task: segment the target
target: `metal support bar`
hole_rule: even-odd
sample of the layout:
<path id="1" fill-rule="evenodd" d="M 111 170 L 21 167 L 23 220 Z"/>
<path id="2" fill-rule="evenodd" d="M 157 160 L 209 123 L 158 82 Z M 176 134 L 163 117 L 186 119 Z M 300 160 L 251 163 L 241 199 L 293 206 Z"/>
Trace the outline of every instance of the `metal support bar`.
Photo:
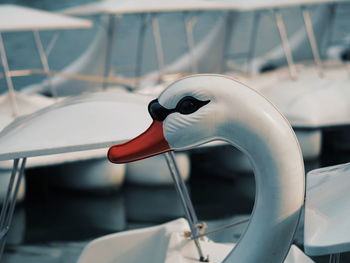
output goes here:
<path id="1" fill-rule="evenodd" d="M 331 254 L 329 259 L 329 263 L 340 263 L 340 253 L 336 253 L 338 254 Z"/>
<path id="2" fill-rule="evenodd" d="M 194 48 L 194 43 L 193 28 L 195 24 L 197 21 L 197 17 L 190 17 L 190 15 L 187 11 L 183 13 L 185 29 L 186 33 L 186 39 L 190 56 L 191 72 L 192 73 L 197 73 L 198 71 L 198 66 L 196 61 L 195 61 L 193 52 Z"/>
<path id="3" fill-rule="evenodd" d="M 319 50 L 313 28 L 311 16 L 309 11 L 306 7 L 302 7 L 302 16 L 303 14 L 304 23 L 308 37 L 308 38 L 316 65 L 317 65 L 320 77 L 323 77 L 323 67 L 320 55 Z"/>
<path id="4" fill-rule="evenodd" d="M 225 29 L 224 44 L 222 55 L 221 64 L 220 73 L 224 73 L 226 70 L 226 55 L 228 52 L 228 50 L 232 34 L 234 21 L 234 12 L 232 11 L 229 12 L 224 15 L 226 15 L 225 19 L 226 19 Z"/>
<path id="5" fill-rule="evenodd" d="M 341 43 L 343 42 L 339 42 L 333 41 L 333 34 L 335 25 L 334 24 L 334 20 L 335 20 L 337 4 L 335 3 L 333 3 L 329 5 L 330 10 L 329 29 L 327 33 L 326 46 L 325 44 L 324 50 L 326 51 L 328 46 L 332 44 L 336 44 Z M 348 74 L 348 75 L 350 79 L 350 63 L 345 61 L 344 60 L 343 64 Z"/>
<path id="6" fill-rule="evenodd" d="M 142 72 L 142 64 L 143 58 L 144 46 L 145 34 L 147 26 L 147 14 L 142 13 L 141 15 L 140 13 L 140 27 L 139 32 L 137 45 L 136 62 L 135 73 L 134 77 L 137 78 L 141 76 Z M 139 87 L 140 82 L 139 84 L 139 82 L 134 84 L 136 84 L 136 87 Z"/>
<path id="7" fill-rule="evenodd" d="M 155 46 L 157 57 L 158 67 L 159 73 L 158 82 L 160 82 L 163 74 L 165 72 L 163 72 L 165 65 L 164 59 L 164 55 L 160 30 L 158 15 L 157 14 L 153 14 L 151 18 L 152 22 L 152 27 L 153 37 L 155 42 Z"/>
<path id="8" fill-rule="evenodd" d="M 328 29 L 327 31 L 325 43 L 323 46 L 323 54 L 325 54 L 325 52 L 332 42 L 334 29 L 334 23 L 335 17 L 336 5 L 335 3 L 331 3 L 330 5 L 329 3 L 329 10 L 330 14 L 329 15 L 329 26 L 326 28 Z"/>
<path id="9" fill-rule="evenodd" d="M 198 223 L 198 220 L 192 203 L 187 190 L 185 183 L 182 178 L 177 167 L 175 157 L 173 152 L 169 152 L 164 154 L 171 175 L 175 185 L 177 191 L 180 197 L 182 204 L 184 208 L 185 215 L 188 221 L 192 235 L 193 237 L 198 236 L 198 230 L 195 225 Z M 203 251 L 198 240 L 199 239 L 194 239 L 195 244 L 198 251 L 201 262 L 208 262 L 208 257 L 204 257 Z"/>
<path id="10" fill-rule="evenodd" d="M 33 33 L 35 42 L 40 59 L 42 65 L 44 70 L 47 75 L 47 79 L 52 95 L 52 96 L 56 98 L 58 94 L 54 86 L 53 86 L 51 78 L 49 65 L 47 57 L 41 40 L 40 35 L 38 30 L 34 30 Z"/>
<path id="11" fill-rule="evenodd" d="M 258 11 L 254 11 L 253 19 L 252 23 L 252 27 L 249 45 L 247 60 L 247 73 L 249 73 L 249 69 L 252 70 L 253 63 L 253 59 L 255 54 L 256 47 L 257 35 L 259 25 L 260 17 L 260 12 Z"/>
<path id="12" fill-rule="evenodd" d="M 56 44 L 58 39 L 60 35 L 60 32 L 55 32 L 48 45 L 46 49 L 45 50 L 46 57 L 50 57 L 49 56 L 52 50 Z"/>
<path id="13" fill-rule="evenodd" d="M 190 239 L 196 239 L 213 234 L 226 230 L 230 228 L 232 228 L 245 223 L 248 223 L 250 219 L 246 219 L 236 222 L 223 226 L 222 226 L 210 231 L 206 231 L 204 234 L 196 235 L 198 236 L 194 236 Z"/>
<path id="14" fill-rule="evenodd" d="M 12 171 L 10 179 L 7 190 L 7 193 L 3 203 L 3 205 L 0 216 L 0 260 L 3 253 L 6 241 L 7 235 L 9 229 L 11 224 L 14 211 L 17 197 L 22 177 L 23 177 L 26 160 L 26 158 L 23 158 L 20 165 L 20 167 L 18 170 L 19 160 L 15 158 Z"/>
<path id="15" fill-rule="evenodd" d="M 2 36 L 0 31 L 0 52 L 1 60 L 5 76 L 8 89 L 8 94 L 10 99 L 12 110 L 13 117 L 17 117 L 19 114 L 19 110 L 16 98 L 15 90 L 13 84 L 10 74 L 7 57 Z"/>
<path id="16" fill-rule="evenodd" d="M 292 53 L 288 39 L 288 38 L 285 26 L 282 15 L 278 9 L 274 9 L 273 11 L 275 19 L 275 20 L 280 36 L 288 66 L 291 78 L 295 80 L 297 76 L 297 73 L 295 65 L 293 59 Z"/>
<path id="17" fill-rule="evenodd" d="M 181 192 L 179 192 L 181 195 L 181 199 L 183 202 L 183 204 L 186 204 L 185 208 L 188 209 L 190 215 L 190 219 L 194 224 L 198 224 L 198 219 L 195 212 L 192 202 L 188 193 L 187 188 L 180 174 L 176 163 L 175 156 L 173 152 L 169 153 L 166 153 L 165 156 L 167 163 L 175 184 Z"/>
<path id="18" fill-rule="evenodd" d="M 103 75 L 105 79 L 109 77 L 110 77 L 112 65 L 113 48 L 116 31 L 116 16 L 112 14 L 109 15 L 107 34 L 107 43 L 105 61 L 104 71 L 104 75 Z M 102 88 L 104 89 L 108 88 L 109 83 L 107 81 L 103 83 Z"/>

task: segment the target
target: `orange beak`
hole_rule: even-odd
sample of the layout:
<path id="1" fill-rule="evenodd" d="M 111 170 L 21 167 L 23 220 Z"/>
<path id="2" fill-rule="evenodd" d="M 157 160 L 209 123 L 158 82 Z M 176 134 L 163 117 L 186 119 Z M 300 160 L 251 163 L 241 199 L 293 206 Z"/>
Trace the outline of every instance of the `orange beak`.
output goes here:
<path id="1" fill-rule="evenodd" d="M 163 122 L 159 121 L 153 121 L 150 127 L 143 133 L 137 137 L 125 143 L 118 145 L 113 146 L 109 148 L 108 154 L 108 158 L 110 162 L 119 164 L 124 163 L 135 161 L 143 159 L 163 153 L 167 152 L 172 151 L 168 143 L 164 137 L 163 128 Z"/>

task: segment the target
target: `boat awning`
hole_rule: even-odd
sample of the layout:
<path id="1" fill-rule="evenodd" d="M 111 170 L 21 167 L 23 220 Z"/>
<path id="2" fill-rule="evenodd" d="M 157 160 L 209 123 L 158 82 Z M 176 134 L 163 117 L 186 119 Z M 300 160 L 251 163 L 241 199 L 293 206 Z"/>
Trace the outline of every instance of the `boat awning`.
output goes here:
<path id="1" fill-rule="evenodd" d="M 65 15 L 54 13 L 36 9 L 14 5 L 6 4 L 0 4 L 0 31 L 15 31 L 38 30 L 46 30 L 63 29 L 86 28 L 92 27 L 92 22 L 86 19 L 76 18 Z"/>
<path id="2" fill-rule="evenodd" d="M 81 15 L 104 14 L 122 14 L 141 13 L 164 12 L 189 11 L 204 10 L 230 10 L 245 11 L 263 9 L 267 9 L 307 5 L 326 3 L 332 3 L 349 2 L 349 0 L 268 0 L 249 0 L 245 1 L 237 0 L 178 0 L 174 1 L 154 0 L 103 0 L 105 1 L 94 2 L 94 3 L 78 6 L 64 10 L 62 13 L 68 14 Z"/>
<path id="3" fill-rule="evenodd" d="M 91 93 L 69 98 L 31 114 L 18 118 L 0 132 L 0 160 L 8 160 L 18 158 L 30 157 L 71 152 L 85 150 L 90 150 L 108 147 L 114 144 L 129 140 L 135 137 L 146 130 L 150 125 L 152 120 L 147 111 L 148 103 L 154 98 L 148 96 L 127 92 L 120 89 L 112 89 L 102 92 Z"/>

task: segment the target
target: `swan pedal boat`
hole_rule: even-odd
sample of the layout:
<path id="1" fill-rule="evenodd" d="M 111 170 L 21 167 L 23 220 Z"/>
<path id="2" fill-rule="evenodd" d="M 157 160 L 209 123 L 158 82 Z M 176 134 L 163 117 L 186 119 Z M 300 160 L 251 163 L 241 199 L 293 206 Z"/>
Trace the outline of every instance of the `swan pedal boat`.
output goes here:
<path id="1" fill-rule="evenodd" d="M 102 148 L 109 146 L 108 159 L 114 163 L 124 163 L 141 159 L 174 150 L 186 150 L 214 140 L 224 140 L 246 153 L 254 166 L 256 183 L 256 198 L 254 208 L 247 229 L 234 249 L 225 256 L 223 262 L 255 263 L 260 262 L 280 263 L 285 260 L 290 249 L 304 202 L 305 187 L 303 158 L 297 139 L 289 123 L 276 107 L 254 90 L 226 76 L 225 75 L 197 75 L 178 80 L 161 93 L 158 100 L 153 100 L 149 105 L 149 111 L 153 121 L 149 129 L 131 141 L 110 147 L 113 144 L 122 142 L 119 122 L 114 123 L 114 108 L 108 113 L 110 121 L 91 124 L 88 119 L 84 127 L 74 121 L 67 121 L 72 125 L 78 125 L 80 129 L 71 129 L 77 132 L 63 140 L 51 140 L 42 128 L 34 135 L 41 137 L 41 141 L 23 138 L 23 133 L 30 127 L 38 127 L 36 122 L 49 116 L 39 114 L 28 123 L 16 122 L 6 128 L 0 136 L 0 160 L 31 157 L 39 155 L 62 153 L 66 152 Z M 126 121 L 138 121 L 139 117 L 133 112 Z M 57 122 L 54 131 L 59 133 L 63 123 Z M 91 126 L 99 136 L 93 136 L 84 133 L 91 132 Z M 144 128 L 142 124 L 136 123 L 139 130 Z M 129 131 L 124 131 L 126 137 L 130 136 Z M 130 254 L 135 246 L 130 244 Z M 58 138 L 57 134 L 49 134 L 54 138 Z M 109 253 L 117 253 L 114 247 Z M 150 261 L 138 257 L 138 261 Z M 100 255 L 98 262 L 106 256 Z M 19 128 L 28 125 L 25 130 Z M 83 137 L 78 131 L 84 131 Z M 45 133 L 46 137 L 41 135 L 41 131 Z M 209 255 L 212 259 L 217 255 Z M 112 101 L 105 103 L 110 106 Z M 146 115 L 146 110 L 140 114 Z M 119 129 L 113 129 L 115 124 Z M 48 113 L 47 109 L 42 113 Z"/>
<path id="2" fill-rule="evenodd" d="M 192 76 L 176 81 L 161 93 L 157 99 L 150 102 L 148 109 L 153 121 L 150 127 L 143 133 L 131 141 L 110 147 L 108 154 L 109 160 L 114 163 L 125 163 L 138 160 L 174 150 L 186 150 L 214 140 L 224 140 L 246 153 L 255 168 L 256 190 L 256 199 L 252 215 L 246 231 L 235 248 L 231 251 L 232 246 L 220 246 L 220 250 L 225 250 L 224 254 L 216 253 L 219 249 L 213 244 L 209 246 L 215 251 L 208 256 L 219 262 L 235 262 L 248 263 L 263 262 L 280 263 L 285 260 L 290 249 L 303 206 L 305 190 L 303 157 L 297 139 L 289 123 L 276 107 L 254 90 L 226 76 L 209 74 Z M 134 241 L 126 242 L 130 233 L 119 234 L 124 238 L 123 244 L 129 244 L 129 249 L 125 248 L 119 255 L 118 262 L 136 262 L 122 256 L 127 254 L 137 260 L 157 262 L 157 253 L 161 253 L 160 262 L 179 262 L 183 256 L 183 240 L 176 234 L 170 236 L 169 243 L 173 248 L 172 240 L 177 239 L 174 254 L 166 247 L 154 250 L 148 247 L 153 242 L 147 242 L 140 247 L 146 246 L 148 253 L 144 255 L 132 252 L 137 248 L 137 243 L 144 239 L 139 237 Z M 110 256 L 119 252 L 109 247 Z M 107 255 L 106 251 L 98 256 L 99 261 Z M 155 241 L 158 247 L 168 243 Z M 86 258 L 83 253 L 79 262 Z M 190 255 L 191 260 L 197 260 Z M 162 231 L 161 236 L 167 235 Z M 171 261 L 172 256 L 177 259 Z"/>

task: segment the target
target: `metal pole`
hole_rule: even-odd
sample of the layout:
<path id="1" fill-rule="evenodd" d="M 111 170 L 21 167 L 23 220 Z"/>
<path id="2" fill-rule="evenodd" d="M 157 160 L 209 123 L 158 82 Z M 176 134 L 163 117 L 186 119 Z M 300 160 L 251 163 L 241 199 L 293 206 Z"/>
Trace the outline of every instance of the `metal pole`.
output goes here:
<path id="1" fill-rule="evenodd" d="M 47 75 L 47 78 L 48 84 L 51 90 L 52 96 L 56 98 L 58 95 L 56 90 L 52 83 L 52 78 L 50 74 L 50 70 L 48 61 L 40 36 L 38 29 L 33 31 L 34 38 L 39 55 L 41 62 L 42 65 L 44 70 Z"/>
<path id="2" fill-rule="evenodd" d="M 140 21 L 141 25 L 140 26 L 138 39 L 137 46 L 136 64 L 135 71 L 135 78 L 139 77 L 141 76 L 142 66 L 143 54 L 144 48 L 144 44 L 145 34 L 147 26 L 147 14 L 142 13 L 141 15 L 140 13 Z M 135 86 L 139 88 L 140 84 L 138 81 Z"/>
<path id="3" fill-rule="evenodd" d="M 151 18 L 152 20 L 152 30 L 155 43 L 155 47 L 156 51 L 158 66 L 159 74 L 158 78 L 158 82 L 160 82 L 162 77 L 163 72 L 165 65 L 164 58 L 164 54 L 163 49 L 161 36 L 160 31 L 159 21 L 157 15 L 158 14 L 153 14 Z"/>
<path id="4" fill-rule="evenodd" d="M 184 12 L 183 14 L 185 27 L 186 35 L 186 39 L 190 56 L 191 70 L 192 73 L 197 73 L 198 71 L 198 66 L 196 61 L 195 61 L 193 52 L 194 48 L 194 44 L 193 29 L 194 25 L 196 22 L 197 18 L 195 17 L 190 18 L 188 12 Z"/>
<path id="5" fill-rule="evenodd" d="M 17 117 L 19 115 L 19 111 L 14 88 L 10 74 L 8 63 L 8 62 L 5 49 L 4 44 L 1 33 L 0 31 L 0 54 L 3 68 L 5 76 L 8 89 L 8 94 L 10 99 L 12 110 L 13 117 Z"/>
<path id="6" fill-rule="evenodd" d="M 297 73 L 295 65 L 293 59 L 292 53 L 288 39 L 288 38 L 285 26 L 282 15 L 278 9 L 274 9 L 273 11 L 275 19 L 275 20 L 279 33 L 283 47 L 286 59 L 287 59 L 288 66 L 291 78 L 295 80 L 297 76 Z"/>
<path id="7" fill-rule="evenodd" d="M 220 73 L 224 73 L 224 72 L 226 69 L 226 55 L 227 55 L 230 42 L 232 34 L 233 28 L 233 23 L 234 19 L 233 16 L 234 12 L 233 11 L 229 11 L 231 12 L 226 13 L 226 18 L 225 16 L 226 22 L 225 28 L 224 45 L 222 55 L 221 64 L 221 68 L 219 69 Z"/>
<path id="8" fill-rule="evenodd" d="M 1 212 L 0 219 L 0 229 L 2 230 L 4 226 L 6 215 L 5 217 L 7 208 L 8 207 L 11 194 L 13 188 L 13 184 L 15 179 L 15 175 L 17 174 L 19 159 L 15 159 L 14 161 L 13 168 L 11 174 L 10 180 L 8 186 L 6 195 L 4 200 L 3 205 Z"/>
<path id="9" fill-rule="evenodd" d="M 195 225 L 198 221 L 194 208 L 188 193 L 185 183 L 182 178 L 177 167 L 175 157 L 173 152 L 169 152 L 164 154 L 170 173 L 175 184 L 175 187 L 180 197 L 183 207 L 184 207 L 185 215 L 188 221 L 193 238 L 198 235 L 198 231 Z M 194 239 L 194 240 L 201 262 L 208 262 L 208 257 L 205 257 L 202 249 L 198 240 L 199 239 Z"/>
<path id="10" fill-rule="evenodd" d="M 340 263 L 340 253 L 336 253 L 338 254 L 331 254 L 329 259 L 329 263 Z"/>
<path id="11" fill-rule="evenodd" d="M 19 159 L 15 159 L 6 195 L 1 212 L 0 221 L 0 260 L 3 253 L 7 237 L 7 234 L 10 228 L 15 207 L 17 197 L 22 178 L 23 177 L 26 160 L 26 158 L 23 158 L 19 170 L 18 169 Z"/>
<path id="12" fill-rule="evenodd" d="M 335 16 L 336 6 L 337 5 L 332 3 L 332 4 L 329 5 L 329 12 L 330 10 L 329 19 L 329 24 L 326 36 L 325 44 L 323 46 L 323 54 L 325 54 L 325 52 L 330 44 L 331 44 L 333 38 L 334 24 Z"/>
<path id="13" fill-rule="evenodd" d="M 302 7 L 302 12 L 305 26 L 311 48 L 316 65 L 317 65 L 320 77 L 323 77 L 323 69 L 322 62 L 320 56 L 319 50 L 314 32 L 313 28 L 312 21 L 309 10 L 306 9 L 306 7 Z"/>
<path id="14" fill-rule="evenodd" d="M 111 14 L 109 16 L 107 34 L 107 40 L 106 55 L 105 60 L 104 75 L 103 75 L 105 79 L 109 77 L 111 72 L 112 64 L 112 59 L 114 42 L 116 30 L 116 26 L 115 15 Z M 109 83 L 108 82 L 104 82 L 102 86 L 103 90 L 104 89 L 108 88 Z"/>
<path id="15" fill-rule="evenodd" d="M 260 18 L 260 12 L 258 11 L 254 11 L 252 26 L 251 34 L 250 38 L 248 54 L 247 59 L 247 73 L 249 73 L 249 68 L 252 72 L 253 60 L 255 54 L 257 35 Z"/>
<path id="16" fill-rule="evenodd" d="M 188 209 L 191 215 L 191 220 L 194 224 L 198 223 L 198 219 L 195 212 L 193 205 L 188 192 L 187 189 L 186 185 L 179 172 L 176 162 L 175 156 L 173 152 L 169 152 L 171 153 L 166 153 L 165 156 L 170 171 L 173 178 L 175 182 L 178 186 L 181 191 L 182 197 L 181 195 L 182 200 Z"/>
<path id="17" fill-rule="evenodd" d="M 50 57 L 49 56 L 51 52 L 54 47 L 55 46 L 60 34 L 58 33 L 60 32 L 55 32 L 48 45 L 46 49 L 45 50 L 46 57 Z"/>
<path id="18" fill-rule="evenodd" d="M 333 38 L 334 24 L 335 17 L 336 13 L 336 9 L 337 5 L 335 3 L 330 5 L 330 9 L 329 30 L 327 33 L 327 36 L 326 45 L 324 49 L 327 50 L 327 48 L 331 43 Z M 350 63 L 345 61 L 343 61 L 343 64 L 348 74 L 348 75 L 350 79 Z"/>

